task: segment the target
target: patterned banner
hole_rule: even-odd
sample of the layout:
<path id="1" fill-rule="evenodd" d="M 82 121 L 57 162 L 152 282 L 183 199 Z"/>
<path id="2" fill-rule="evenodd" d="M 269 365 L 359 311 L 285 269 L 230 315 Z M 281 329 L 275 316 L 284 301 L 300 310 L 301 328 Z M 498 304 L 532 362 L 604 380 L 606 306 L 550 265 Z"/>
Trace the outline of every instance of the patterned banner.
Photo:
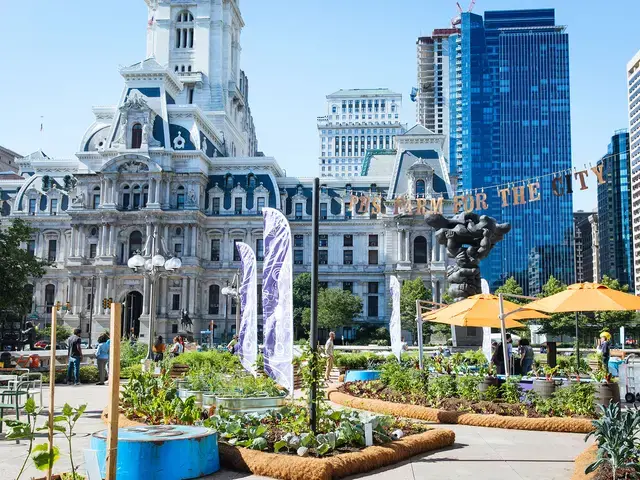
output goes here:
<path id="1" fill-rule="evenodd" d="M 257 345 L 257 281 L 256 258 L 254 253 L 250 246 L 241 242 L 237 242 L 236 247 L 240 255 L 242 270 L 242 282 L 239 290 L 242 316 L 236 351 L 240 357 L 241 363 L 246 370 L 255 376 L 256 374 Z"/>
<path id="2" fill-rule="evenodd" d="M 402 342 L 402 332 L 400 308 L 401 286 L 396 276 L 390 276 L 390 291 L 392 299 L 392 312 L 389 325 L 389 329 L 391 342 L 391 349 L 400 362 L 403 347 Z"/>
<path id="3" fill-rule="evenodd" d="M 263 208 L 264 226 L 264 243 L 263 284 L 262 294 L 264 327 L 264 368 L 266 373 L 291 393 L 293 392 L 293 308 L 292 285 L 292 257 L 291 232 L 287 219 L 280 211 L 270 208 Z"/>
<path id="4" fill-rule="evenodd" d="M 486 358 L 490 363 L 492 355 L 491 338 L 491 328 L 483 327 L 483 333 L 482 350 Z M 490 294 L 490 286 L 485 278 L 481 279 L 482 293 L 485 294 Z"/>

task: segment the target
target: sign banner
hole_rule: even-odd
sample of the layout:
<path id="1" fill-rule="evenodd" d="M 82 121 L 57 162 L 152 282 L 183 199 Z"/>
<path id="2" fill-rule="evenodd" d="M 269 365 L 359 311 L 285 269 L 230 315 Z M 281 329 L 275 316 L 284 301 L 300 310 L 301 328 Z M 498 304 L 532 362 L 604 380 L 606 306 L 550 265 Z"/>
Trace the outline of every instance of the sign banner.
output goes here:
<path id="1" fill-rule="evenodd" d="M 246 370 L 256 377 L 257 343 L 257 333 L 258 329 L 257 320 L 257 279 L 256 258 L 254 253 L 250 246 L 241 242 L 237 242 L 236 247 L 239 253 L 240 257 L 242 272 L 242 281 L 239 290 L 240 300 L 240 304 L 242 315 L 236 350 L 240 358 L 241 363 Z"/>
<path id="2" fill-rule="evenodd" d="M 401 361 L 402 346 L 402 332 L 400 308 L 401 286 L 396 276 L 390 276 L 390 291 L 392 299 L 392 312 L 389 325 L 390 338 L 391 342 L 391 349 L 398 359 L 398 361 Z"/>
<path id="3" fill-rule="evenodd" d="M 491 327 L 483 327 L 483 331 L 482 350 L 485 356 L 490 363 L 492 355 L 491 340 Z M 481 279 L 481 286 L 483 294 L 490 294 L 490 288 L 488 283 L 486 279 Z"/>
<path id="4" fill-rule="evenodd" d="M 266 373 L 291 393 L 293 392 L 293 327 L 292 254 L 291 233 L 288 221 L 280 211 L 272 208 L 263 208 L 264 228 L 264 241 L 263 286 L 262 292 L 264 331 L 264 368 Z"/>

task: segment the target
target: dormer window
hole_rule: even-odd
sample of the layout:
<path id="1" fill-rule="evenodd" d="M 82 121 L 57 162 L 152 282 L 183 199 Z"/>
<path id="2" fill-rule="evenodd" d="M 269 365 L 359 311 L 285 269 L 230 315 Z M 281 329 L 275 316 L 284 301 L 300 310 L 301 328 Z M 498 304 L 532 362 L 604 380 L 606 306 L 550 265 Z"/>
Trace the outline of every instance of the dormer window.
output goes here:
<path id="1" fill-rule="evenodd" d="M 420 179 L 418 180 L 417 180 L 415 185 L 416 189 L 416 196 L 420 198 L 424 198 L 426 189 L 425 185 L 425 181 L 421 179 Z"/>
<path id="2" fill-rule="evenodd" d="M 29 201 L 29 214 L 31 215 L 35 215 L 36 211 L 36 204 L 37 202 L 35 198 L 30 198 Z"/>
<path id="3" fill-rule="evenodd" d="M 96 186 L 93 190 L 92 203 L 92 208 L 94 209 L 98 209 L 100 205 L 100 198 L 101 200 L 100 191 L 100 187 Z"/>
<path id="4" fill-rule="evenodd" d="M 58 200 L 56 199 L 51 199 L 50 206 L 50 215 L 57 215 L 58 207 Z"/>
<path id="5" fill-rule="evenodd" d="M 185 48 L 193 49 L 194 43 L 194 29 L 193 25 L 194 19 L 193 15 L 188 10 L 184 10 L 179 13 L 176 21 L 176 25 L 175 34 L 176 34 L 175 47 L 180 49 Z"/>
<path id="6" fill-rule="evenodd" d="M 135 123 L 132 128 L 132 135 L 131 148 L 134 149 L 138 149 L 141 147 L 142 141 L 142 125 L 139 123 Z"/>

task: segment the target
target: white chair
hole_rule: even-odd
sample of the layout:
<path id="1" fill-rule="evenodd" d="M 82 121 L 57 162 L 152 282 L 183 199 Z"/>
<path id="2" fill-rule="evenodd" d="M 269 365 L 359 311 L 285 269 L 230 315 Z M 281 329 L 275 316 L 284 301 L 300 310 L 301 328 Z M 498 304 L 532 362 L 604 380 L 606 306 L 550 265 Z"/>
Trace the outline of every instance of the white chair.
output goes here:
<path id="1" fill-rule="evenodd" d="M 10 389 L 17 390 L 17 385 L 21 384 L 21 390 L 26 390 L 28 395 L 35 399 L 37 394 L 40 403 L 36 402 L 37 406 L 43 407 L 42 378 L 42 373 L 33 373 L 26 373 L 21 375 L 15 380 L 10 381 L 9 384 Z"/>

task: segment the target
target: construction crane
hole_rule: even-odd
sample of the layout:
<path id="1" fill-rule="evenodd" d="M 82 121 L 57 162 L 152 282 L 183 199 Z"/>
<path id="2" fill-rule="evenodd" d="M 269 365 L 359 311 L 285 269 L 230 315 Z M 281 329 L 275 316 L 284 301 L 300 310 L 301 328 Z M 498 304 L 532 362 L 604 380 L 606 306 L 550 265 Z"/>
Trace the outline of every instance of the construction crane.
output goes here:
<path id="1" fill-rule="evenodd" d="M 451 23 L 453 27 L 456 27 L 461 24 L 461 15 L 463 12 L 463 10 L 459 2 L 455 2 L 458 9 L 459 13 L 456 17 L 452 18 Z M 469 13 L 471 13 L 475 5 L 476 1 L 477 0 L 471 0 L 470 4 L 467 11 Z"/>

